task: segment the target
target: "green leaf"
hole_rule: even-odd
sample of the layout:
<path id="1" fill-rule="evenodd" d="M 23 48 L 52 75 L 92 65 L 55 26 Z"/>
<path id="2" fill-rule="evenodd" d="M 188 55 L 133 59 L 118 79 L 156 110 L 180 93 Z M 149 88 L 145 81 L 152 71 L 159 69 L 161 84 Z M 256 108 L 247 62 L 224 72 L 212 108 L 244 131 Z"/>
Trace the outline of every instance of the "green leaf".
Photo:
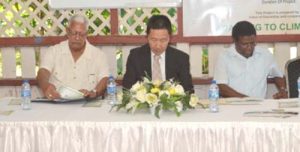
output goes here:
<path id="1" fill-rule="evenodd" d="M 164 94 L 160 96 L 160 100 L 163 102 L 166 102 L 168 99 L 168 95 L 164 93 Z"/>
<path id="2" fill-rule="evenodd" d="M 145 73 L 145 77 L 149 80 L 151 80 L 151 78 L 147 72 L 148 71 L 144 71 Z"/>
<path id="3" fill-rule="evenodd" d="M 151 90 L 154 86 L 152 83 L 144 83 L 144 87 L 146 88 L 147 92 L 150 92 Z"/>
<path id="4" fill-rule="evenodd" d="M 117 73 L 118 75 L 122 75 L 123 71 L 123 53 L 122 49 L 118 49 L 117 53 L 116 54 L 117 58 L 116 56 L 117 64 Z"/>
<path id="5" fill-rule="evenodd" d="M 198 103 L 196 104 L 201 106 L 201 108 L 205 109 L 209 107 L 203 105 L 203 104 L 198 102 Z"/>
<path id="6" fill-rule="evenodd" d="M 195 108 L 189 105 L 189 100 L 190 102 L 191 95 L 189 92 L 185 92 L 185 94 L 179 94 L 171 95 L 171 96 L 166 93 L 159 96 L 159 101 L 158 106 L 157 106 L 153 109 L 154 111 L 154 116 L 158 118 L 160 118 L 161 109 L 162 110 L 166 110 L 174 112 L 178 117 L 181 115 L 181 112 L 186 110 L 187 109 L 191 109 Z M 126 108 L 126 105 L 129 104 L 131 100 L 135 100 L 136 99 L 132 99 L 135 93 L 136 92 L 131 92 L 127 89 L 123 89 L 123 98 L 120 104 L 117 105 L 117 110 L 119 110 L 122 108 Z M 146 102 L 143 103 L 139 101 L 135 101 L 137 105 L 135 107 L 128 109 L 125 110 L 128 112 L 133 112 L 133 109 L 141 109 L 150 108 L 150 105 Z M 147 81 L 143 81 L 141 82 L 148 92 L 148 94 L 153 87 L 154 89 L 154 86 L 153 82 L 149 82 L 147 79 Z M 164 82 L 160 85 L 161 89 L 166 91 L 169 90 L 164 87 L 170 83 L 173 85 L 178 82 L 174 81 L 171 81 L 173 82 Z M 181 102 L 182 106 L 182 110 L 178 111 L 176 102 Z M 204 106 L 200 103 L 198 104 L 204 108 Z M 145 77 L 144 80 L 146 79 Z"/>
<path id="7" fill-rule="evenodd" d="M 175 102 L 167 100 L 168 101 L 162 102 L 163 108 L 165 110 L 176 108 L 176 106 Z"/>
<path id="8" fill-rule="evenodd" d="M 129 103 L 132 96 L 129 90 L 125 89 L 123 89 L 123 98 L 121 102 L 121 103 L 116 105 L 117 107 L 116 111 L 117 110 L 118 111 L 122 108 L 127 107 L 125 106 Z"/>
<path id="9" fill-rule="evenodd" d="M 138 104 L 137 109 L 149 108 L 149 106 L 147 102 L 142 103 Z"/>
<path id="10" fill-rule="evenodd" d="M 160 105 L 159 105 L 155 107 L 155 116 L 159 119 L 160 119 L 159 112 L 161 110 L 162 110 Z"/>
<path id="11" fill-rule="evenodd" d="M 178 118 L 181 114 L 181 113 L 176 110 L 176 114 Z"/>
<path id="12" fill-rule="evenodd" d="M 110 18 L 110 10 L 109 12 L 106 8 L 101 14 L 104 18 L 104 19 L 108 19 L 109 16 Z"/>
<path id="13" fill-rule="evenodd" d="M 129 113 L 132 109 L 133 108 L 129 108 L 128 110 L 127 108 L 127 113 Z"/>

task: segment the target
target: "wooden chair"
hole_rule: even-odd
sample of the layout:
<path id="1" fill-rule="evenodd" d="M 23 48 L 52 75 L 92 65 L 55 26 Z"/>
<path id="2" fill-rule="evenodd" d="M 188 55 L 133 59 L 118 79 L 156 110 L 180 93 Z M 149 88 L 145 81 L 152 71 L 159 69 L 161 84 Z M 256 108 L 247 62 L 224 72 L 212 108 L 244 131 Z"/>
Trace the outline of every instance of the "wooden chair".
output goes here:
<path id="1" fill-rule="evenodd" d="M 286 81 L 288 92 L 289 99 L 290 98 L 297 98 L 298 96 L 298 92 L 297 79 L 299 78 L 300 74 L 300 57 L 297 57 L 297 58 L 287 61 L 286 65 L 285 66 Z"/>

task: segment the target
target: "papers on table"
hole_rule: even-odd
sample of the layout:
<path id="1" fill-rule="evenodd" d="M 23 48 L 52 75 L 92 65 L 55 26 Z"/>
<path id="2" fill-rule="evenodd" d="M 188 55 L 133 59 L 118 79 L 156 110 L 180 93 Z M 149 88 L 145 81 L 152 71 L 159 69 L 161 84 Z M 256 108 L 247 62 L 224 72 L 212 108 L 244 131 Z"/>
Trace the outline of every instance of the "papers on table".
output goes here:
<path id="1" fill-rule="evenodd" d="M 298 112 L 290 111 L 285 111 L 282 109 L 274 109 L 271 111 L 252 111 L 246 112 L 245 111 L 244 116 L 249 117 L 268 117 L 283 118 L 287 118 L 289 117 L 298 115 Z"/>
<path id="2" fill-rule="evenodd" d="M 263 99 L 259 98 L 255 98 L 247 97 L 245 98 L 224 98 L 226 104 L 231 105 L 259 105 L 261 101 L 262 103 Z"/>
<path id="3" fill-rule="evenodd" d="M 8 116 L 9 115 L 15 111 L 11 110 L 0 110 L 0 115 Z"/>
<path id="4" fill-rule="evenodd" d="M 278 100 L 278 107 L 281 108 L 292 108 L 299 107 L 300 100 L 298 99 L 300 98 L 292 98 L 288 99 L 282 99 Z"/>
<path id="5" fill-rule="evenodd" d="M 103 97 L 100 97 L 96 98 L 86 98 L 70 99 L 55 99 L 53 100 L 45 98 L 38 98 L 30 100 L 33 102 L 45 102 L 56 103 L 60 103 L 77 102 L 84 102 L 83 108 L 84 107 L 100 107 L 102 102 Z"/>
<path id="6" fill-rule="evenodd" d="M 8 105 L 21 105 L 21 98 L 14 98 L 10 99 L 10 101 Z"/>
<path id="7" fill-rule="evenodd" d="M 222 105 L 258 105 L 265 99 L 257 98 L 245 97 L 247 98 L 220 98 L 218 101 L 219 104 Z M 209 106 L 209 100 L 207 99 L 202 99 L 201 98 L 200 103 L 207 106 L 208 104 Z"/>
<path id="8" fill-rule="evenodd" d="M 52 99 L 54 100 L 49 99 L 42 97 L 44 98 L 38 98 L 30 100 L 33 102 L 45 102 L 60 103 L 70 102 L 81 101 L 86 101 L 86 99 L 85 98 L 71 99 Z"/>

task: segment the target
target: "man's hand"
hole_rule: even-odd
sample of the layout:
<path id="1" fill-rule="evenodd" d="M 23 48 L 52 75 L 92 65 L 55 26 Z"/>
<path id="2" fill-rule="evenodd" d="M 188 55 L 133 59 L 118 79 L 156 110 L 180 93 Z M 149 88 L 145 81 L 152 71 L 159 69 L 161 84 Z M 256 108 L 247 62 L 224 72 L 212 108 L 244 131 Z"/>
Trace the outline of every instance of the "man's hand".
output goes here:
<path id="1" fill-rule="evenodd" d="M 288 96 L 287 91 L 283 90 L 280 90 L 279 92 L 273 95 L 274 100 L 275 99 L 288 98 Z"/>
<path id="2" fill-rule="evenodd" d="M 91 91 L 85 90 L 87 89 L 80 89 L 79 91 L 83 93 L 84 95 L 84 97 L 89 98 L 96 98 L 97 96 L 97 92 L 93 90 Z"/>
<path id="3" fill-rule="evenodd" d="M 44 94 L 44 95 L 47 99 L 51 99 L 51 100 L 55 99 L 60 98 L 60 94 L 56 91 L 56 87 L 53 84 L 49 83 L 49 79 L 51 74 L 47 69 L 43 68 L 39 69 L 37 77 L 38 84 L 40 88 L 41 88 Z"/>
<path id="4" fill-rule="evenodd" d="M 276 99 L 284 98 L 288 98 L 288 94 L 286 89 L 286 85 L 285 81 L 286 82 L 284 77 L 274 77 L 274 81 L 277 88 L 278 88 L 279 92 L 273 95 L 273 98 Z"/>
<path id="5" fill-rule="evenodd" d="M 43 91 L 45 96 L 46 97 L 48 98 L 46 99 L 51 99 L 51 100 L 60 98 L 60 94 L 56 91 L 56 88 L 53 84 L 49 83 L 49 85 L 47 87 L 45 91 Z"/>

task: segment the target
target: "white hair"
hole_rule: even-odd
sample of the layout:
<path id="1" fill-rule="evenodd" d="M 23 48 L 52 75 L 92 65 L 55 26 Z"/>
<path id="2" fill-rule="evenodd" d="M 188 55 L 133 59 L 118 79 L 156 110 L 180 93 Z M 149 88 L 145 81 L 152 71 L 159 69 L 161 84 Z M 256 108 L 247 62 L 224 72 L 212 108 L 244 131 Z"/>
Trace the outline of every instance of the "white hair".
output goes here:
<path id="1" fill-rule="evenodd" d="M 88 20 L 86 19 L 87 18 L 81 15 L 75 15 L 70 18 L 68 23 L 69 25 L 70 26 L 72 22 L 83 23 L 85 26 L 87 31 L 88 29 Z"/>

